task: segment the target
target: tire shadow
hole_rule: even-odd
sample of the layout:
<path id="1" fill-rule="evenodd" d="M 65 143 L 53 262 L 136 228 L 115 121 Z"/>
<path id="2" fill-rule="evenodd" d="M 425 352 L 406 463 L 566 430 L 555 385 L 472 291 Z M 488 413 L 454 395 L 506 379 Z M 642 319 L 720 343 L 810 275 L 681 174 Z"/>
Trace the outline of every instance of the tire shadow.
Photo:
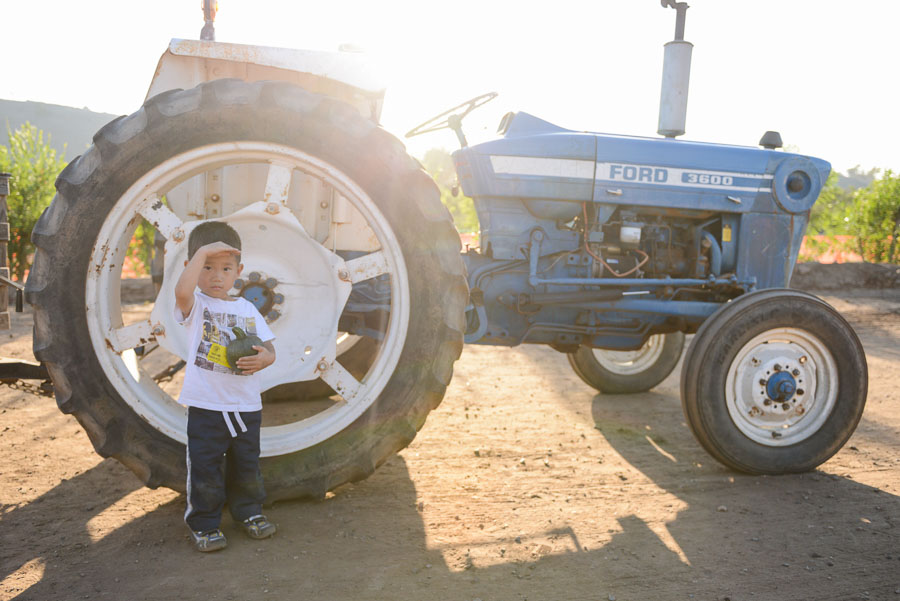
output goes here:
<path id="1" fill-rule="evenodd" d="M 91 533 L 91 521 L 106 511 L 138 512 L 141 501 L 123 500 L 133 491 L 141 495 L 142 485 L 115 460 L 105 460 L 25 505 L 3 512 L 0 558 L 0 598 L 39 601 L 101 598 L 145 600 L 295 598 L 332 599 L 397 599 L 395 583 L 415 579 L 414 571 L 421 571 L 423 583 L 447 570 L 441 552 L 427 547 L 421 513 L 417 510 L 415 489 L 402 458 L 396 455 L 361 485 L 347 485 L 321 502 L 300 501 L 278 502 L 265 511 L 281 530 L 271 539 L 259 542 L 246 538 L 226 516 L 221 527 L 228 538 L 228 548 L 218 553 L 200 554 L 193 549 L 183 522 L 184 498 L 181 494 L 100 537 Z M 39 564 L 37 578 L 32 568 L 30 578 L 15 575 L 23 566 Z M 97 491 L 87 500 L 85 490 Z"/>
<path id="2" fill-rule="evenodd" d="M 683 507 L 665 527 L 684 564 L 691 566 L 691 585 L 730 598 L 746 598 L 750 592 L 763 598 L 806 599 L 888 598 L 894 596 L 900 570 L 900 535 L 894 525 L 900 520 L 900 496 L 852 480 L 848 474 L 831 473 L 828 462 L 812 473 L 769 477 L 742 474 L 723 467 L 701 449 L 684 421 L 679 403 L 669 395 L 652 392 L 628 396 L 596 395 L 590 411 L 596 428 L 621 457 L 655 484 L 681 501 Z"/>

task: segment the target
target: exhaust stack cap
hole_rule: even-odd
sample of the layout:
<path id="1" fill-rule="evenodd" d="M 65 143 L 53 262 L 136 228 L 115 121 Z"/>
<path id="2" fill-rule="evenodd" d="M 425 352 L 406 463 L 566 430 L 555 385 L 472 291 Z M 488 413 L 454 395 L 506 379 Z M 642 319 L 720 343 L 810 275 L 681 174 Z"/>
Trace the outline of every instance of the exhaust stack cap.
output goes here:
<path id="1" fill-rule="evenodd" d="M 766 131 L 759 141 L 759 145 L 764 148 L 772 150 L 783 147 L 782 139 L 779 132 L 769 130 L 771 131 Z"/>

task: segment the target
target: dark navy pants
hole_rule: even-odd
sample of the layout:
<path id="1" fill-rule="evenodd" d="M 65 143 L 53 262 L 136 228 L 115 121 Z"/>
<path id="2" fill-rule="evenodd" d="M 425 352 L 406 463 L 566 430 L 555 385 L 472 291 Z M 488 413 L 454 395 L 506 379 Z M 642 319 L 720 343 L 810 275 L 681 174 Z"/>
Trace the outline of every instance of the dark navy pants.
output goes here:
<path id="1" fill-rule="evenodd" d="M 187 507 L 184 520 L 193 531 L 203 531 L 219 528 L 224 504 L 228 502 L 229 510 L 234 520 L 241 521 L 260 513 L 265 494 L 259 465 L 260 443 L 261 411 L 234 413 L 189 407 L 187 432 L 188 436 L 187 455 Z"/>

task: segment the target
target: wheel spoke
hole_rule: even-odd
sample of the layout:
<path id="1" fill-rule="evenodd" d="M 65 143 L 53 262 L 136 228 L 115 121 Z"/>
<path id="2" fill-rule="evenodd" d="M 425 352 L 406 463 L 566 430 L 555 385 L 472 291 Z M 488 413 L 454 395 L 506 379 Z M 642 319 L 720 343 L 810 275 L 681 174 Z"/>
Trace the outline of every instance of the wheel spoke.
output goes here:
<path id="1" fill-rule="evenodd" d="M 350 402 L 359 392 L 362 385 L 355 377 L 338 362 L 334 361 L 324 370 L 320 370 L 320 374 L 321 379 L 334 389 L 346 402 Z"/>
<path id="2" fill-rule="evenodd" d="M 345 265 L 349 273 L 350 281 L 355 283 L 373 278 L 386 273 L 390 273 L 390 268 L 383 251 L 380 250 L 345 262 Z"/>
<path id="3" fill-rule="evenodd" d="M 290 188 L 292 173 L 292 168 L 287 165 L 273 162 L 269 165 L 263 200 L 268 203 L 274 202 L 286 205 Z"/>
<path id="4" fill-rule="evenodd" d="M 115 352 L 120 354 L 125 351 L 146 344 L 151 340 L 153 335 L 150 321 L 149 319 L 111 330 L 107 340 L 108 344 Z"/>
<path id="5" fill-rule="evenodd" d="M 157 195 L 153 194 L 139 204 L 138 212 L 162 234 L 166 239 L 170 239 L 176 231 L 182 231 L 183 222 L 174 212 L 169 209 Z"/>

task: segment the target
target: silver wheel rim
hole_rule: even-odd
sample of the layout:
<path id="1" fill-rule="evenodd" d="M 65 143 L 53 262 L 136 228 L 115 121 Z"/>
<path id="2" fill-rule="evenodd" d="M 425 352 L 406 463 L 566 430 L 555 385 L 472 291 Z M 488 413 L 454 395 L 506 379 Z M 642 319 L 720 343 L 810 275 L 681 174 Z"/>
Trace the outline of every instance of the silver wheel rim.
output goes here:
<path id="1" fill-rule="evenodd" d="M 334 188 L 362 215 L 380 246 L 379 250 L 357 260 L 335 263 L 332 267 L 352 283 L 387 273 L 391 283 L 390 315 L 383 343 L 368 372 L 358 381 L 335 360 L 340 333 L 336 329 L 329 335 L 333 349 L 327 357 L 328 364 L 321 377 L 342 396 L 334 406 L 297 422 L 261 428 L 261 456 L 281 455 L 304 449 L 330 438 L 348 426 L 370 407 L 387 384 L 397 365 L 408 328 L 410 302 L 407 271 L 400 247 L 387 220 L 369 196 L 348 176 L 330 164 L 294 148 L 262 142 L 230 142 L 200 147 L 169 159 L 149 171 L 123 194 L 104 221 L 95 244 L 85 288 L 88 326 L 93 349 L 106 376 L 126 403 L 153 428 L 182 443 L 186 443 L 186 409 L 142 371 L 133 349 L 155 337 L 153 319 L 123 326 L 120 286 L 122 267 L 128 244 L 141 215 L 148 220 L 148 199 L 162 198 L 166 191 L 196 175 L 221 166 L 246 163 L 268 165 L 267 196 L 272 181 L 284 184 L 295 170 L 315 177 Z M 168 214 L 156 214 L 167 233 L 167 251 L 176 236 L 186 241 L 186 230 L 196 224 L 168 210 Z M 164 300 L 165 284 L 152 309 L 154 317 L 169 310 L 175 304 Z M 290 210 L 282 206 L 279 218 L 290 219 Z M 355 341 L 344 338 L 340 353 Z M 277 322 L 273 327 L 277 342 L 279 335 Z M 259 202 L 271 210 L 272 203 Z"/>
<path id="2" fill-rule="evenodd" d="M 657 334 L 649 337 L 641 348 L 635 351 L 616 351 L 600 349 L 592 349 L 594 358 L 607 371 L 620 375 L 634 375 L 642 373 L 653 367 L 661 357 L 665 340 L 665 334 Z"/>
<path id="3" fill-rule="evenodd" d="M 742 347 L 728 368 L 725 387 L 726 406 L 733 423 L 745 436 L 762 445 L 776 447 L 792 445 L 807 439 L 818 431 L 834 409 L 838 387 L 837 365 L 832 354 L 821 340 L 809 332 L 798 328 L 776 328 L 756 336 Z M 783 375 L 788 391 L 792 385 L 796 390 L 790 397 L 773 400 L 772 388 L 778 375 Z M 715 365 L 700 368 L 715 369 Z"/>

